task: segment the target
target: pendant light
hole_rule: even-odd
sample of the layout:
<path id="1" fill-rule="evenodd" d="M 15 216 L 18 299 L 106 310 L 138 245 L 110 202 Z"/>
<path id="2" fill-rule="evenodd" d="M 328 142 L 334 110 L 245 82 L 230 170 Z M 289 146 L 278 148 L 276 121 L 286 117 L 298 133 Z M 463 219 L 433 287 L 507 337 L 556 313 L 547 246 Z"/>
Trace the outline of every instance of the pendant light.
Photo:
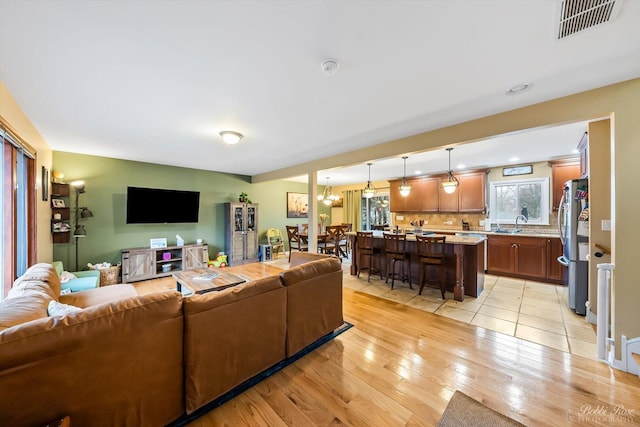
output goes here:
<path id="1" fill-rule="evenodd" d="M 455 192 L 458 185 L 459 185 L 459 181 L 455 177 L 451 169 L 451 151 L 454 148 L 447 148 L 449 155 L 449 167 L 447 175 L 447 180 L 440 182 L 443 188 L 446 193 L 451 194 Z"/>
<path id="2" fill-rule="evenodd" d="M 369 198 L 373 197 L 376 193 L 377 189 L 376 191 L 375 187 L 371 184 L 370 171 L 372 163 L 367 163 L 367 164 L 369 168 L 369 176 L 366 187 L 363 190 L 363 195 L 365 198 Z"/>
<path id="3" fill-rule="evenodd" d="M 412 186 L 407 184 L 406 177 L 406 162 L 407 156 L 403 156 L 402 158 L 404 162 L 404 169 L 402 183 L 399 189 L 400 191 L 401 196 L 405 197 L 408 196 L 411 190 Z"/>
<path id="4" fill-rule="evenodd" d="M 318 201 L 322 201 L 326 206 L 330 205 L 335 201 L 339 200 L 339 196 L 333 195 L 331 191 L 331 187 L 329 187 L 329 177 L 326 177 L 326 186 L 325 186 L 323 194 L 317 197 Z"/>

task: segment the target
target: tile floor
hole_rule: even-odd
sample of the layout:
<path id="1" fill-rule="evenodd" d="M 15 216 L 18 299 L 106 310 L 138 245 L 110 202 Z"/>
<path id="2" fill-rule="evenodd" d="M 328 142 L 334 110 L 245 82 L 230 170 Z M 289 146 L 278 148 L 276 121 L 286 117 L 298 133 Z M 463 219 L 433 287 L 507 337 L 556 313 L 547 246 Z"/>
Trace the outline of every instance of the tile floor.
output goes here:
<path id="1" fill-rule="evenodd" d="M 478 298 L 466 297 L 463 302 L 453 301 L 453 295 L 447 291 L 443 302 L 439 289 L 425 287 L 421 296 L 417 294 L 419 289 L 415 284 L 411 290 L 407 283 L 396 283 L 393 289 L 376 275 L 368 284 L 365 274 L 359 279 L 349 274 L 350 263 L 346 259 L 343 263 L 344 277 L 344 286 L 349 288 L 464 322 L 578 355 L 596 360 L 596 336 L 595 327 L 567 307 L 567 287 L 511 278 L 485 275 L 484 291 Z M 287 257 L 282 257 L 272 262 L 287 267 Z"/>

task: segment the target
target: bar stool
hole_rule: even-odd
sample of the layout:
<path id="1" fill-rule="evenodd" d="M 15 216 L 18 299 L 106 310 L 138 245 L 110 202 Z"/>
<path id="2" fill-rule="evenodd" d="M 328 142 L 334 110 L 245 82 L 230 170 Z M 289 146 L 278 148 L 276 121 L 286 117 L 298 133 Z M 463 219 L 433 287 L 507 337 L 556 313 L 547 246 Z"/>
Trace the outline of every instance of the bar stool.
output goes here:
<path id="1" fill-rule="evenodd" d="M 443 300 L 445 297 L 445 266 L 446 262 L 445 253 L 445 236 L 439 237 L 424 236 L 416 235 L 416 240 L 418 257 L 420 264 L 420 285 L 419 296 L 424 288 L 424 278 L 425 268 L 429 266 L 437 266 L 440 274 L 440 288 Z"/>
<path id="2" fill-rule="evenodd" d="M 380 268 L 374 266 L 377 257 L 380 253 L 379 249 L 374 247 L 374 240 L 372 232 L 366 232 L 358 231 L 356 234 L 356 239 L 358 259 L 358 272 L 357 276 L 358 278 L 361 271 L 366 269 L 368 272 L 368 281 L 370 284 L 370 278 L 372 270 L 380 275 L 380 279 L 382 280 L 382 273 Z M 363 259 L 367 259 L 367 267 L 363 267 Z"/>
<path id="3" fill-rule="evenodd" d="M 410 290 L 412 289 L 410 273 L 411 273 L 411 266 L 410 255 L 405 251 L 406 243 L 406 235 L 402 234 L 383 233 L 385 241 L 385 255 L 387 262 L 387 277 L 384 283 L 388 283 L 390 275 L 392 279 L 391 288 L 393 291 L 394 281 L 396 277 L 396 262 L 401 261 L 402 272 L 401 272 L 400 277 L 403 282 L 408 278 Z M 405 276 L 405 261 L 408 261 L 409 265 L 409 274 Z"/>

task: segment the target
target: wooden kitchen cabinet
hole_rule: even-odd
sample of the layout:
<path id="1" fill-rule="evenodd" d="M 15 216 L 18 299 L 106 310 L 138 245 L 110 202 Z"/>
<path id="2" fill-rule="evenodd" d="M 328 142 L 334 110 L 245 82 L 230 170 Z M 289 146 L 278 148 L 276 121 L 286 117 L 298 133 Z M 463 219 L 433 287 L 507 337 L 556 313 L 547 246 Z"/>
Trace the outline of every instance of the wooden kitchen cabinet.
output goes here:
<path id="1" fill-rule="evenodd" d="M 585 132 L 577 148 L 580 153 L 580 178 L 589 178 L 589 145 L 588 134 L 589 133 Z"/>
<path id="2" fill-rule="evenodd" d="M 562 246 L 559 238 L 509 235 L 497 235 L 489 234 L 487 245 L 487 272 L 492 274 L 561 284 L 563 279 L 563 271 L 556 258 L 562 254 Z"/>
<path id="3" fill-rule="evenodd" d="M 556 283 L 564 283 L 565 281 L 566 267 L 563 266 L 556 260 L 563 255 L 563 247 L 560 238 L 547 238 L 547 255 L 548 253 L 547 261 L 547 279 Z"/>
<path id="4" fill-rule="evenodd" d="M 524 237 L 512 235 L 488 235 L 487 267 L 490 274 L 504 275 L 516 277 L 540 280 L 541 279 L 546 279 L 547 263 L 547 248 L 545 239 L 534 237 Z"/>
<path id="5" fill-rule="evenodd" d="M 486 209 L 486 172 L 482 170 L 482 172 L 463 174 L 458 177 L 460 183 L 458 188 L 459 194 L 459 203 L 458 212 L 479 212 L 484 213 Z"/>
<path id="6" fill-rule="evenodd" d="M 400 195 L 399 190 L 402 180 L 395 180 L 389 181 L 390 187 L 390 211 L 396 212 L 485 212 L 486 198 L 486 170 L 455 174 L 459 181 L 459 185 L 455 192 L 451 194 L 445 193 L 440 183 L 447 177 L 439 176 L 407 179 L 407 183 L 413 185 L 410 193 L 406 198 Z"/>
<path id="7" fill-rule="evenodd" d="M 487 248 L 487 271 L 491 274 L 499 275 L 504 274 L 508 275 L 515 273 L 515 252 L 513 249 L 513 241 L 505 236 L 498 236 L 488 235 Z"/>
<path id="8" fill-rule="evenodd" d="M 446 193 L 443 188 L 439 185 L 439 212 L 474 212 L 483 213 L 486 209 L 486 170 L 462 173 L 460 174 L 454 174 L 458 180 L 459 184 L 455 192 L 451 194 Z M 446 180 L 446 177 L 442 177 L 441 181 Z"/>
<path id="9" fill-rule="evenodd" d="M 564 184 L 569 180 L 580 178 L 580 171 L 581 169 L 580 162 L 576 160 L 570 161 L 556 161 L 548 162 L 552 170 L 552 189 L 553 203 L 552 207 L 553 211 L 557 211 L 563 194 Z"/>
<path id="10" fill-rule="evenodd" d="M 393 212 L 438 212 L 438 193 L 439 179 L 435 178 L 421 178 L 419 179 L 408 179 L 406 182 L 412 186 L 411 192 L 405 197 L 401 196 L 399 188 L 403 180 L 397 180 L 389 181 L 390 185 L 390 210 Z"/>

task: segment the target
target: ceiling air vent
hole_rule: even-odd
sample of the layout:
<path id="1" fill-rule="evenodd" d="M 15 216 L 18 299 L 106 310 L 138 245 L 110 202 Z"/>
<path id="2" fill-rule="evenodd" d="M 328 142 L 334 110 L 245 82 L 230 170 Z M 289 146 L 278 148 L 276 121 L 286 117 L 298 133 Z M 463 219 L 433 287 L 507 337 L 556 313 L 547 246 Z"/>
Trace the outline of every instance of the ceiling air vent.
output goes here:
<path id="1" fill-rule="evenodd" d="M 589 28 L 609 21 L 614 15 L 614 9 L 619 9 L 622 0 L 561 0 L 560 5 L 560 21 L 559 26 L 558 39 L 564 38 Z"/>

